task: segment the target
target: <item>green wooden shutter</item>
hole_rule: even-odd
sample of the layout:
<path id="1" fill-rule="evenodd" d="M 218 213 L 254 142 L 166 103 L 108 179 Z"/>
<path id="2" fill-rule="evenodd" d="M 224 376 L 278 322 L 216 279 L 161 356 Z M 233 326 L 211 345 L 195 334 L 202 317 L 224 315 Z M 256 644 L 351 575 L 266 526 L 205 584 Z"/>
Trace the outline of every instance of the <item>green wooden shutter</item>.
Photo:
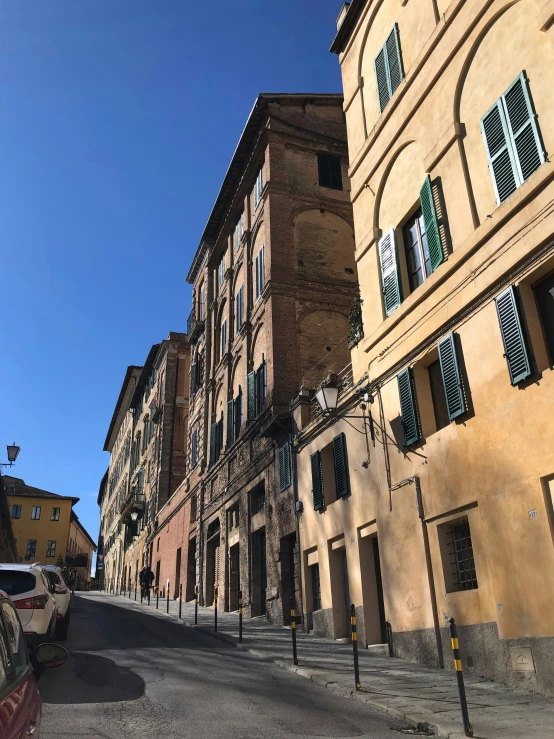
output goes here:
<path id="1" fill-rule="evenodd" d="M 237 440 L 239 436 L 242 423 L 242 395 L 240 392 L 235 400 L 234 415 L 235 436 L 235 440 Z"/>
<path id="2" fill-rule="evenodd" d="M 390 94 L 387 70 L 385 47 L 382 47 L 374 62 L 379 102 L 381 112 L 384 110 L 390 98 Z"/>
<path id="3" fill-rule="evenodd" d="M 212 424 L 210 428 L 210 465 L 214 464 L 216 460 L 216 452 L 217 430 L 217 424 Z"/>
<path id="4" fill-rule="evenodd" d="M 388 67 L 388 72 L 390 92 L 391 97 L 399 86 L 403 76 L 402 60 L 401 59 L 399 35 L 397 23 L 395 24 L 385 44 L 386 56 Z"/>
<path id="5" fill-rule="evenodd" d="M 348 496 L 350 492 L 349 475 L 346 445 L 346 438 L 344 432 L 333 438 L 333 448 L 336 486 L 336 498 Z"/>
<path id="6" fill-rule="evenodd" d="M 440 236 L 430 177 L 428 174 L 420 191 L 420 201 L 423 217 L 430 258 L 431 268 L 433 272 L 443 261 L 444 257 Z"/>
<path id="7" fill-rule="evenodd" d="M 533 109 L 527 80 L 523 71 L 503 96 L 503 100 L 517 165 L 521 183 L 525 181 L 530 175 L 545 162 L 545 154 L 540 137 L 535 113 Z"/>
<path id="8" fill-rule="evenodd" d="M 256 417 L 256 372 L 250 372 L 247 377 L 247 415 L 248 421 L 253 421 Z"/>
<path id="9" fill-rule="evenodd" d="M 290 486 L 291 482 L 290 448 L 288 442 L 278 450 L 279 476 L 279 491 L 281 492 Z"/>
<path id="10" fill-rule="evenodd" d="M 438 343 L 438 351 L 443 382 L 447 408 L 449 420 L 453 420 L 467 411 L 462 383 L 459 368 L 454 334 L 451 334 Z"/>
<path id="11" fill-rule="evenodd" d="M 400 305 L 401 299 L 399 277 L 396 253 L 395 231 L 392 229 L 380 239 L 378 247 L 381 271 L 385 311 L 387 317 Z"/>
<path id="12" fill-rule="evenodd" d="M 197 383 L 196 384 L 197 376 L 197 363 L 193 363 L 191 366 L 190 377 L 190 386 L 191 394 L 195 394 L 196 393 L 196 389 Z"/>
<path id="13" fill-rule="evenodd" d="M 323 508 L 324 504 L 324 497 L 323 482 L 321 462 L 321 455 L 320 451 L 317 451 L 310 456 L 311 461 L 312 483 L 313 488 L 314 510 L 319 510 Z"/>
<path id="14" fill-rule="evenodd" d="M 481 120 L 481 129 L 484 140 L 489 162 L 489 167 L 493 181 L 497 204 L 502 203 L 520 184 L 516 163 L 509 136 L 508 127 L 501 98 Z"/>
<path id="15" fill-rule="evenodd" d="M 505 351 L 505 355 L 512 385 L 516 384 L 524 380 L 532 374 L 530 359 L 525 340 L 516 299 L 515 289 L 513 284 L 496 298 L 496 307 Z"/>
<path id="16" fill-rule="evenodd" d="M 398 384 L 403 425 L 405 438 L 405 445 L 408 446 L 416 442 L 421 439 L 421 435 L 413 377 L 411 368 L 407 368 L 399 374 L 397 378 Z"/>
<path id="17" fill-rule="evenodd" d="M 234 442 L 234 400 L 229 400 L 227 406 L 227 447 L 230 447 Z"/>

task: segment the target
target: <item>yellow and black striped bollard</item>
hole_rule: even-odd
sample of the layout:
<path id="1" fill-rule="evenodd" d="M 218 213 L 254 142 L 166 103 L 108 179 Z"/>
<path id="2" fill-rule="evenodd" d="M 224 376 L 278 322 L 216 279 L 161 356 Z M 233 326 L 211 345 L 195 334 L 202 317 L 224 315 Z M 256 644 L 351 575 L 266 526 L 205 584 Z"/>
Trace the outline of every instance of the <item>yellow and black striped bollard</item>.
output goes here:
<path id="1" fill-rule="evenodd" d="M 357 640 L 357 625 L 355 611 L 355 605 L 351 604 L 350 614 L 351 626 L 351 634 L 353 650 L 354 661 L 355 683 L 356 692 L 361 689 L 359 670 L 358 645 Z"/>
<path id="2" fill-rule="evenodd" d="M 243 619 L 243 598 L 242 591 L 239 591 L 239 643 L 242 643 Z"/>
<path id="3" fill-rule="evenodd" d="M 294 597 L 291 597 L 290 601 L 291 627 L 293 650 L 293 664 L 298 665 L 297 651 L 296 630 L 296 614 Z"/>
<path id="4" fill-rule="evenodd" d="M 463 672 L 456 626 L 454 617 L 449 620 L 450 625 L 451 641 L 454 657 L 454 663 L 456 672 L 460 701 L 465 735 L 468 737 L 473 737 L 473 729 L 470 722 L 469 717 L 463 676 Z"/>
<path id="5" fill-rule="evenodd" d="M 215 587 L 214 592 L 214 631 L 217 632 L 217 626 L 218 606 L 218 589 L 219 588 Z"/>

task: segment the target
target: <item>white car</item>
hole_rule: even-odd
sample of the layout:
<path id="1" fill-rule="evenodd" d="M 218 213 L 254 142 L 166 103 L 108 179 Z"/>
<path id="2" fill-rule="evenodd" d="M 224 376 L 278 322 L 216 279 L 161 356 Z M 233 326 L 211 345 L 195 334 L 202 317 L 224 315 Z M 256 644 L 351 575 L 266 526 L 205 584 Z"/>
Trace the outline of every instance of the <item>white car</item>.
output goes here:
<path id="1" fill-rule="evenodd" d="M 51 565 L 42 565 L 46 575 L 50 583 L 54 588 L 54 595 L 57 605 L 58 610 L 57 615 L 56 637 L 59 641 L 67 639 L 70 619 L 70 605 L 71 593 L 70 589 L 64 580 L 61 568 Z"/>
<path id="2" fill-rule="evenodd" d="M 57 605 L 53 593 L 53 589 L 48 580 L 43 566 L 36 564 L 20 564 L 0 563 L 0 590 L 5 591 L 15 606 L 25 633 L 27 645 L 34 655 L 39 645 L 46 642 L 52 642 L 55 636 L 57 617 Z"/>

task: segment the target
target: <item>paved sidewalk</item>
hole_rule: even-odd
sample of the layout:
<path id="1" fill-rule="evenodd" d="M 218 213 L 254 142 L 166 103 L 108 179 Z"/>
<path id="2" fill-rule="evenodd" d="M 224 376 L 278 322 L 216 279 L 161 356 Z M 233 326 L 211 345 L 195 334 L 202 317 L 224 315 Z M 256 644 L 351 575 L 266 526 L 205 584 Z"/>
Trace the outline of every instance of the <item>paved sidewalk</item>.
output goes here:
<path id="1" fill-rule="evenodd" d="M 366 650 L 360 650 L 360 674 L 362 690 L 355 692 L 352 652 L 352 646 L 298 632 L 298 667 L 292 664 L 291 630 L 267 624 L 265 618 L 243 619 L 243 645 L 238 644 L 238 614 L 219 612 L 217 638 L 229 641 L 259 657 L 273 662 L 348 698 L 366 703 L 396 717 L 403 719 L 413 726 L 427 727 L 443 738 L 456 739 L 464 736 L 458 696 L 455 671 L 428 668 L 400 659 L 374 655 Z M 476 739 L 554 739 L 554 702 L 544 697 L 510 689 L 498 682 L 464 674 L 470 717 Z M 214 608 L 198 608 L 198 630 L 214 634 Z M 182 603 L 182 623 L 194 627 L 194 604 Z M 155 597 L 149 607 L 125 598 L 128 605 L 157 612 Z M 178 618 L 178 602 L 170 601 L 170 618 Z M 160 600 L 157 615 L 166 618 L 166 601 Z M 109 596 L 118 601 L 123 601 L 122 596 Z"/>

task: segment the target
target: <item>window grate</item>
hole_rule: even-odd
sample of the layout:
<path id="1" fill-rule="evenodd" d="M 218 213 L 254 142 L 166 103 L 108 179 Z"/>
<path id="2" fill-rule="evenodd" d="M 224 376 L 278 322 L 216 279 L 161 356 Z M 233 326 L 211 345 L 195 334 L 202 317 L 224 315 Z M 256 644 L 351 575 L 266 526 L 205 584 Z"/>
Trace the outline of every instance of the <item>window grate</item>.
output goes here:
<path id="1" fill-rule="evenodd" d="M 462 591 L 477 589 L 478 585 L 475 566 L 470 528 L 469 523 L 467 521 L 451 525 L 446 534 L 447 546 L 451 560 L 452 572 L 455 586 L 455 590 Z"/>

